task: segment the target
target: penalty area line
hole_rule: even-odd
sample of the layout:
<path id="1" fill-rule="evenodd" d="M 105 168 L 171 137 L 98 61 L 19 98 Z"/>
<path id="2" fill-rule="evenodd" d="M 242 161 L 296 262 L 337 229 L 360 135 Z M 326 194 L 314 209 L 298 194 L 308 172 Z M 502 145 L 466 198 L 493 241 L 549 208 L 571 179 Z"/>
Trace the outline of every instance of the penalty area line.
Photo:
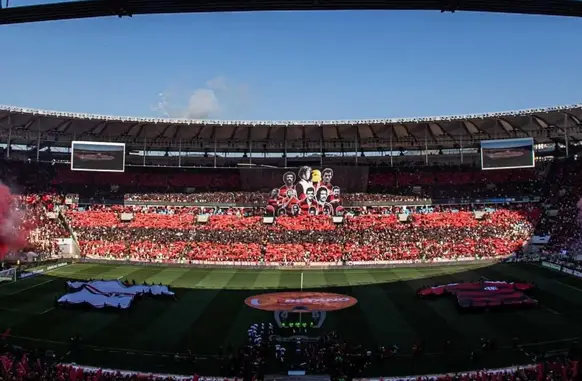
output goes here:
<path id="1" fill-rule="evenodd" d="M 18 290 L 12 293 L 4 294 L 1 296 L 13 296 L 25 291 L 27 291 L 34 288 L 39 287 L 41 286 L 55 281 L 57 279 L 51 279 L 35 284 Z"/>
<path id="2" fill-rule="evenodd" d="M 562 314 L 548 307 L 544 306 L 542 306 L 542 309 L 544 309 L 552 313 L 553 314 L 558 315 L 562 315 Z"/>
<path id="3" fill-rule="evenodd" d="M 55 309 L 55 307 L 53 307 L 41 312 L 32 312 L 19 309 L 5 308 L 0 308 L 0 311 L 11 312 L 29 315 L 42 315 L 47 313 Z"/>
<path id="4" fill-rule="evenodd" d="M 574 286 L 560 281 L 556 279 L 553 279 L 553 281 L 561 285 L 579 292 L 582 292 L 582 289 L 579 288 Z"/>

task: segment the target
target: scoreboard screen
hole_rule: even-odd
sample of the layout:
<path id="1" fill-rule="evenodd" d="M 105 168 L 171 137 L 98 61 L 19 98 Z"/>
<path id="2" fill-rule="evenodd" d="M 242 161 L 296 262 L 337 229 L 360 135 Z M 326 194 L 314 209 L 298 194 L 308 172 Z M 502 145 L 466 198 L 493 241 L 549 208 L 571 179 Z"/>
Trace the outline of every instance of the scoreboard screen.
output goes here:
<path id="1" fill-rule="evenodd" d="M 119 143 L 91 142 L 83 141 L 73 141 L 71 148 L 71 170 L 78 171 L 118 172 L 124 172 L 125 166 L 125 143 Z"/>
<path id="2" fill-rule="evenodd" d="M 531 168 L 535 167 L 535 159 L 534 142 L 533 138 L 520 138 L 518 139 L 493 140 L 481 141 L 481 164 L 482 170 L 508 169 L 519 168 Z"/>

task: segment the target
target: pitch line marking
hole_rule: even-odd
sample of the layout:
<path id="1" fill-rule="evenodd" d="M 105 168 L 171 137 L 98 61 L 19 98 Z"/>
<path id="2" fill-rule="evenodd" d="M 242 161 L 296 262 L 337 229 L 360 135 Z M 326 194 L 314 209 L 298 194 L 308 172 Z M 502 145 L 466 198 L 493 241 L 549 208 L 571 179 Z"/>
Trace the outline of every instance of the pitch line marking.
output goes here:
<path id="1" fill-rule="evenodd" d="M 1 311 L 13 312 L 18 313 L 26 313 L 23 311 L 18 309 L 4 308 L 0 308 Z"/>
<path id="2" fill-rule="evenodd" d="M 42 312 L 36 315 L 43 315 L 49 312 L 50 312 L 56 308 L 54 307 L 50 307 L 52 308 L 49 308 Z"/>
<path id="3" fill-rule="evenodd" d="M 6 294 L 1 295 L 4 296 L 13 296 L 25 291 L 27 291 L 34 288 L 50 283 L 56 281 L 56 279 L 50 279 L 43 282 L 29 286 L 12 293 Z"/>
<path id="4" fill-rule="evenodd" d="M 0 311 L 2 311 L 18 313 L 30 315 L 42 315 L 51 311 L 55 309 L 56 308 L 52 307 L 40 313 L 31 312 L 19 309 L 5 308 L 0 308 Z"/>
<path id="5" fill-rule="evenodd" d="M 548 307 L 543 306 L 545 307 L 542 308 L 556 315 L 562 315 L 562 314 Z"/>
<path id="6" fill-rule="evenodd" d="M 582 292 L 582 289 L 579 288 L 562 282 L 558 280 L 554 279 L 553 280 L 553 281 L 561 285 L 569 288 L 579 292 Z"/>

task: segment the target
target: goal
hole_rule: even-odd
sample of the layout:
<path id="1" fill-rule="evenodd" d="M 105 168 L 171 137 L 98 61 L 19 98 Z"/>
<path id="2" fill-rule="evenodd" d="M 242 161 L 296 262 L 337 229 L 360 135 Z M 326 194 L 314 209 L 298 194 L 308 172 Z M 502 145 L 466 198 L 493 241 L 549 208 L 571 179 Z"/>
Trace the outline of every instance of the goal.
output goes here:
<path id="1" fill-rule="evenodd" d="M 8 268 L 10 269 L 2 270 L 0 272 L 0 283 L 7 282 L 11 282 L 16 281 L 16 268 Z"/>

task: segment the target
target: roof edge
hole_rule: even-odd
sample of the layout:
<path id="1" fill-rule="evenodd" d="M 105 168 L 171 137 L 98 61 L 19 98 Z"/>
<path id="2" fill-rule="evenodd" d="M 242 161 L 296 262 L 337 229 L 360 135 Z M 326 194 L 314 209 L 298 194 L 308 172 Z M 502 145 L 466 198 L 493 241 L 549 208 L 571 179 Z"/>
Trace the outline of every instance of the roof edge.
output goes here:
<path id="1" fill-rule="evenodd" d="M 582 103 L 568 105 L 556 106 L 544 108 L 536 108 L 510 111 L 460 115 L 421 117 L 374 119 L 336 120 L 291 120 L 287 121 L 249 120 L 207 120 L 165 118 L 120 116 L 54 111 L 4 105 L 0 105 L 0 111 L 6 111 L 11 113 L 30 114 L 39 116 L 56 117 L 81 120 L 97 120 L 117 122 L 151 123 L 193 125 L 232 125 L 255 126 L 310 126 L 333 125 L 355 125 L 417 123 L 426 123 L 444 121 L 469 120 L 476 119 L 498 118 L 512 116 L 521 116 L 534 114 L 564 111 L 575 109 L 582 109 Z"/>

